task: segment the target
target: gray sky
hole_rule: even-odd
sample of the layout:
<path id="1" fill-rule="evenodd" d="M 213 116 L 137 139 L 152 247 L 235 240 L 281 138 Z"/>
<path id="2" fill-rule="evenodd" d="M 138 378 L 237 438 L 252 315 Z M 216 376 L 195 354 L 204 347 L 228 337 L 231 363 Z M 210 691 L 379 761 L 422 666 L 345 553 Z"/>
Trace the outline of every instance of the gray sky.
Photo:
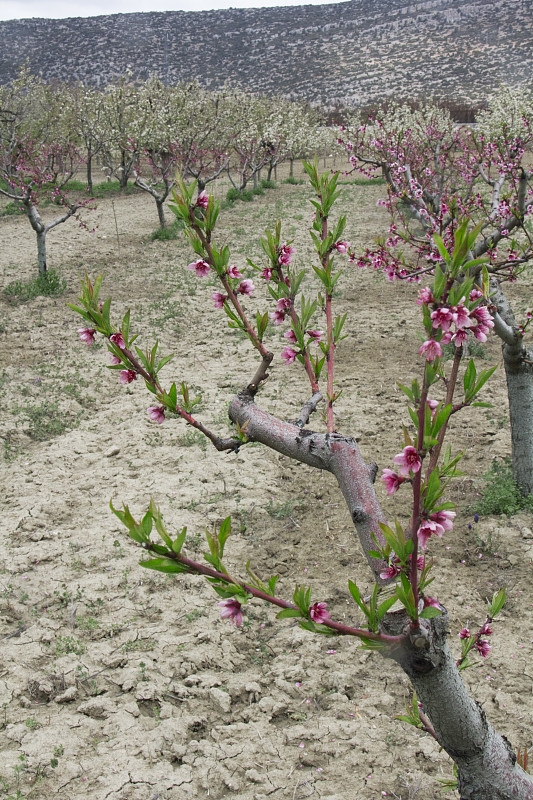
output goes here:
<path id="1" fill-rule="evenodd" d="M 42 0 L 0 0 L 0 20 L 20 19 L 36 17 L 47 18 L 84 17 L 121 13 L 151 11 L 200 11 L 229 8 L 248 8 L 314 5 L 329 4 L 343 0 L 86 0 L 82 3 L 69 0 L 51 0 L 47 2 Z"/>

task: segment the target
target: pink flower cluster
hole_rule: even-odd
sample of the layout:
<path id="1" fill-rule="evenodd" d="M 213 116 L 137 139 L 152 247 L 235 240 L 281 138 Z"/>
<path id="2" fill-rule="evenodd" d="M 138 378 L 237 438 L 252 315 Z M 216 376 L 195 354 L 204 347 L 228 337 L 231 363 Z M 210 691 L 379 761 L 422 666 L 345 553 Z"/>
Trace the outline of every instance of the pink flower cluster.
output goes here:
<path id="1" fill-rule="evenodd" d="M 453 341 L 456 347 L 462 346 L 467 339 L 469 331 L 480 341 L 486 342 L 490 329 L 494 327 L 494 321 L 486 306 L 479 305 L 470 310 L 465 304 L 465 297 L 455 307 L 447 304 L 438 305 L 431 313 L 432 326 L 436 332 L 441 331 L 442 335 L 438 342 L 433 336 L 424 342 L 418 352 L 425 355 L 427 360 L 431 361 L 442 355 L 442 345 L 447 344 Z M 425 287 L 419 291 L 418 304 L 428 305 L 435 303 L 430 287 Z M 478 289 L 472 289 L 469 298 L 470 302 L 477 302 L 482 295 Z"/>
<path id="2" fill-rule="evenodd" d="M 286 314 L 290 311 L 291 306 L 291 302 L 288 298 L 282 297 L 277 302 L 276 309 L 271 315 L 270 313 L 270 318 L 274 325 L 279 325 L 283 323 L 285 319 Z"/>
<path id="3" fill-rule="evenodd" d="M 279 250 L 278 257 L 278 264 L 281 266 L 287 266 L 291 263 L 292 259 L 292 254 L 296 251 L 285 242 Z"/>
<path id="4" fill-rule="evenodd" d="M 493 630 L 490 626 L 488 619 L 475 636 L 474 646 L 482 657 L 486 658 L 491 649 L 491 645 L 480 637 L 493 635 Z M 468 639 L 472 637 L 472 635 L 467 627 L 460 631 L 459 636 L 462 639 Z"/>
<path id="5" fill-rule="evenodd" d="M 383 470 L 382 480 L 384 481 L 388 496 L 394 494 L 402 483 L 409 477 L 411 473 L 416 474 L 421 468 L 422 462 L 419 454 L 415 447 L 410 445 L 405 447 L 402 453 L 398 454 L 393 458 L 393 462 L 398 465 L 398 473 L 387 468 Z"/>

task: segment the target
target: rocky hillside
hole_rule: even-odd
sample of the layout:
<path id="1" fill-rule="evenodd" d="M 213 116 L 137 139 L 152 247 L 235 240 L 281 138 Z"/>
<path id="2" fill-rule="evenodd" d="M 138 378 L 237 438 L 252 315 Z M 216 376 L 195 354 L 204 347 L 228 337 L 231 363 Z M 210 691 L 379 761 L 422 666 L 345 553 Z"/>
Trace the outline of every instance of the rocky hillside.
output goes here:
<path id="1" fill-rule="evenodd" d="M 349 0 L 331 5 L 189 12 L 139 13 L 57 20 L 31 19 L 0 22 L 0 84 L 9 81 L 27 58 L 32 70 L 49 79 L 71 80 L 101 86 L 131 68 L 134 78 L 143 79 L 153 72 L 170 83 L 195 79 L 208 88 L 216 89 L 226 83 L 257 92 L 276 94 L 329 106 L 336 104 L 365 105 L 385 96 L 408 98 L 430 94 L 464 103 L 480 103 L 499 83 L 522 84 L 531 80 L 533 61 L 533 17 L 529 0 Z"/>

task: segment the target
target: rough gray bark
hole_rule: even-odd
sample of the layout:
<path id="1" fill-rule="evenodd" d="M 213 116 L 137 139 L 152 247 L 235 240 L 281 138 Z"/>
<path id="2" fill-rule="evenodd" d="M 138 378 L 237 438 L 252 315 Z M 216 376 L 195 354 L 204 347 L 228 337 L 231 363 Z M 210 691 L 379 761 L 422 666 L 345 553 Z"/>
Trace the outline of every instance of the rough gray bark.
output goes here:
<path id="1" fill-rule="evenodd" d="M 512 466 L 514 479 L 519 485 L 523 494 L 533 494 L 533 353 L 525 348 L 522 336 L 518 330 L 512 309 L 498 281 L 491 280 L 492 300 L 498 310 L 494 317 L 496 334 L 501 338 L 503 359 L 507 383 L 512 446 Z"/>
<path id="2" fill-rule="evenodd" d="M 428 620 L 420 620 L 418 629 L 413 630 L 405 613 L 386 613 L 383 623 L 383 632 L 403 636 L 403 644 L 388 653 L 401 667 L 410 680 L 433 728 L 435 737 L 457 765 L 461 800 L 533 800 L 533 779 L 516 764 L 516 757 L 507 741 L 493 730 L 480 706 L 469 696 L 446 641 L 448 624 L 447 614 Z M 258 384 L 255 380 L 249 388 L 232 400 L 229 410 L 230 419 L 246 430 L 249 439 L 261 442 L 275 451 L 313 467 L 330 471 L 337 479 L 374 576 L 378 579 L 384 563 L 368 556 L 368 550 L 375 548 L 369 534 L 379 534 L 379 522 L 385 522 L 385 517 L 374 492 L 375 466 L 365 465 L 355 439 L 334 434 L 322 434 L 302 429 L 301 424 L 282 421 L 263 411 L 252 400 Z"/>
<path id="3" fill-rule="evenodd" d="M 396 651 L 393 656 L 408 676 L 433 727 L 436 739 L 458 766 L 460 800 L 533 800 L 533 779 L 516 764 L 516 756 L 507 740 L 496 733 L 488 721 L 482 708 L 469 696 L 446 641 L 448 622 L 447 613 L 430 621 L 421 620 L 422 635 L 417 635 L 411 644 Z M 401 633 L 402 622 L 393 620 L 396 615 L 388 615 L 387 633 Z"/>

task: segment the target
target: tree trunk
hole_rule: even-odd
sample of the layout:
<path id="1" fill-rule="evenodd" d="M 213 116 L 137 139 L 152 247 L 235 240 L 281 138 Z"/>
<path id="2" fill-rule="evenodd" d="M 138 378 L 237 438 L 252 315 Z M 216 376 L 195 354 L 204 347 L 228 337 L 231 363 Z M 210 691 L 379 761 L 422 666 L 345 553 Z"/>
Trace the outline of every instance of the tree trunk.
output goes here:
<path id="1" fill-rule="evenodd" d="M 47 274 L 46 247 L 46 231 L 43 229 L 42 231 L 36 232 L 37 238 L 38 262 L 38 269 L 40 277 L 45 277 Z"/>
<path id="2" fill-rule="evenodd" d="M 294 160 L 292 157 L 290 160 L 290 164 L 289 177 L 292 178 L 294 177 Z"/>
<path id="3" fill-rule="evenodd" d="M 502 340 L 502 351 L 507 384 L 512 446 L 512 462 L 513 476 L 524 495 L 533 494 L 533 378 L 532 369 L 533 353 L 527 351 L 523 343 L 523 338 L 518 329 L 513 312 L 505 295 L 497 281 L 491 281 L 492 298 L 499 312 L 495 315 L 495 332 Z"/>
<path id="4" fill-rule="evenodd" d="M 411 681 L 425 715 L 429 717 L 437 740 L 457 765 L 460 800 L 533 800 L 533 779 L 516 764 L 516 756 L 507 740 L 495 732 L 488 721 L 482 708 L 469 696 L 446 641 L 448 618 L 445 613 L 430 621 L 421 619 L 421 631 L 411 637 L 411 645 L 399 649 L 393 655 Z M 386 616 L 386 633 L 402 633 L 403 623 L 397 614 Z"/>
<path id="5" fill-rule="evenodd" d="M 159 219 L 160 227 L 162 229 L 166 229 L 166 221 L 164 211 L 164 201 L 155 197 L 156 202 L 158 215 Z"/>
<path id="6" fill-rule="evenodd" d="M 37 209 L 33 203 L 29 194 L 22 200 L 30 223 L 36 234 L 37 240 L 38 262 L 38 269 L 39 275 L 44 277 L 47 273 L 46 250 L 46 236 L 47 230 L 43 222 Z"/>
<path id="7" fill-rule="evenodd" d="M 92 168 L 92 154 L 89 150 L 87 158 L 87 187 L 91 195 L 93 191 Z"/>

